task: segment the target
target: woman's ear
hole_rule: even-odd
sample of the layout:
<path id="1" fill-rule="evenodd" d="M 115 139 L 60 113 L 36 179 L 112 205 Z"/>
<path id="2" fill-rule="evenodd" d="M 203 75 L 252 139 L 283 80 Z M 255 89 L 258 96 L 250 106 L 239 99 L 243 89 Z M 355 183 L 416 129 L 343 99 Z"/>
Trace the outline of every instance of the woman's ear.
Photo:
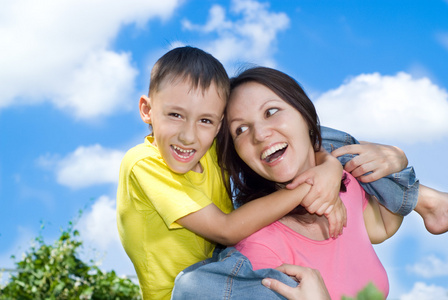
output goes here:
<path id="1" fill-rule="evenodd" d="M 150 100 L 148 96 L 142 95 L 139 101 L 139 109 L 141 118 L 145 124 L 151 124 L 151 111 Z"/>

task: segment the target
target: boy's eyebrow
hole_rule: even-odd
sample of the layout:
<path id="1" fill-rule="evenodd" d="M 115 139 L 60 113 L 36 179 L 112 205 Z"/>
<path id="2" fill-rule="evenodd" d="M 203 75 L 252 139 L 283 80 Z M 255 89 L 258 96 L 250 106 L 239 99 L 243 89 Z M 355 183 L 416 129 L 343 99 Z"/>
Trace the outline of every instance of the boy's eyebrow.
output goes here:
<path id="1" fill-rule="evenodd" d="M 221 119 L 221 117 L 214 113 L 205 113 L 201 115 L 201 117 L 212 118 Z M 179 106 L 175 105 L 173 106 L 167 106 L 168 109 L 172 110 L 176 110 L 182 112 L 184 112 L 188 109 L 184 109 L 186 108 Z"/>
<path id="2" fill-rule="evenodd" d="M 200 116 L 204 117 L 213 118 L 220 119 L 221 117 L 216 114 L 212 113 L 207 113 Z"/>

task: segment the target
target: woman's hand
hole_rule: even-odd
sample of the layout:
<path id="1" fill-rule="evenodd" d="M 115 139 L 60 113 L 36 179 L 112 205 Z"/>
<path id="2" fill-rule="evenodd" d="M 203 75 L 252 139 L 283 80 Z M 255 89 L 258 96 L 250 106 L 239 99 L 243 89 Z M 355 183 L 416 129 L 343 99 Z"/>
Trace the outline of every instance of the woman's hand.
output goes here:
<path id="1" fill-rule="evenodd" d="M 341 234 L 346 223 L 346 209 L 339 196 L 342 174 L 342 167 L 339 161 L 334 157 L 324 150 L 316 152 L 316 160 L 317 166 L 309 169 L 301 174 L 285 187 L 291 190 L 304 182 L 312 186 L 311 189 L 301 202 L 301 204 L 308 212 L 326 216 L 329 222 L 329 233 L 331 237 L 336 237 Z"/>
<path id="2" fill-rule="evenodd" d="M 261 281 L 263 285 L 275 291 L 290 300 L 300 299 L 303 300 L 329 300 L 331 299 L 327 289 L 319 271 L 317 270 L 305 267 L 293 265 L 284 264 L 276 268 L 276 269 L 294 278 L 298 283 L 297 287 L 290 287 L 274 279 L 266 278 Z"/>
<path id="3" fill-rule="evenodd" d="M 362 182 L 368 183 L 379 179 L 383 177 L 400 171 L 407 167 L 408 161 L 404 152 L 399 147 L 366 142 L 359 142 L 362 144 L 346 145 L 335 150 L 330 154 L 336 157 L 346 154 L 359 154 L 344 165 L 344 169 Z"/>

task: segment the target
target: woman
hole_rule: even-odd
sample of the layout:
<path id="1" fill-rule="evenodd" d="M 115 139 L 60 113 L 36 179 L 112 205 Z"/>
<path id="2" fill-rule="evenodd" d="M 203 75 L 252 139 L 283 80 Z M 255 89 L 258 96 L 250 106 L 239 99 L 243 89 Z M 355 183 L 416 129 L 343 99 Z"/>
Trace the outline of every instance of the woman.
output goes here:
<path id="1" fill-rule="evenodd" d="M 350 174 L 344 173 L 341 196 L 347 208 L 347 226 L 342 236 L 336 239 L 329 239 L 328 223 L 325 217 L 309 213 L 300 207 L 289 215 L 258 232 L 237 244 L 235 248 L 228 248 L 200 266 L 193 265 L 178 276 L 172 299 L 190 298 L 194 296 L 199 298 L 256 299 L 278 297 L 272 291 L 260 288 L 260 280 L 265 277 L 278 278 L 292 286 L 296 285 L 294 281 L 283 274 L 267 268 L 273 268 L 283 263 L 291 263 L 319 269 L 333 299 L 339 299 L 342 295 L 353 296 L 371 281 L 387 295 L 388 291 L 387 276 L 372 247 L 370 242 L 381 242 L 395 233 L 403 218 L 392 213 L 374 201 L 370 201 L 355 179 Z M 321 143 L 319 122 L 313 105 L 296 81 L 285 74 L 269 68 L 252 68 L 232 80 L 232 91 L 223 125 L 224 129 L 219 141 L 223 165 L 233 181 L 236 203 L 242 204 L 261 196 L 269 194 L 295 179 L 315 165 L 315 152 L 320 149 Z M 307 190 L 311 188 L 306 184 L 299 187 Z"/>

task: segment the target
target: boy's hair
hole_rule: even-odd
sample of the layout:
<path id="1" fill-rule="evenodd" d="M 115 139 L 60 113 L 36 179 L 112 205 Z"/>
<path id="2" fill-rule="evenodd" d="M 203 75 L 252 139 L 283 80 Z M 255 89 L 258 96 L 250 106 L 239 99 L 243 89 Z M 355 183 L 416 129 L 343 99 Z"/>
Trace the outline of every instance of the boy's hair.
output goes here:
<path id="1" fill-rule="evenodd" d="M 151 72 L 149 91 L 148 95 L 150 96 L 159 91 L 162 85 L 168 81 L 172 83 L 176 81 L 190 80 L 193 89 L 199 88 L 204 92 L 214 82 L 217 88 L 218 93 L 221 98 L 227 101 L 230 87 L 228 75 L 222 64 L 214 57 L 210 54 L 200 49 L 189 46 L 185 46 L 172 49 L 160 58 L 155 64 Z"/>

